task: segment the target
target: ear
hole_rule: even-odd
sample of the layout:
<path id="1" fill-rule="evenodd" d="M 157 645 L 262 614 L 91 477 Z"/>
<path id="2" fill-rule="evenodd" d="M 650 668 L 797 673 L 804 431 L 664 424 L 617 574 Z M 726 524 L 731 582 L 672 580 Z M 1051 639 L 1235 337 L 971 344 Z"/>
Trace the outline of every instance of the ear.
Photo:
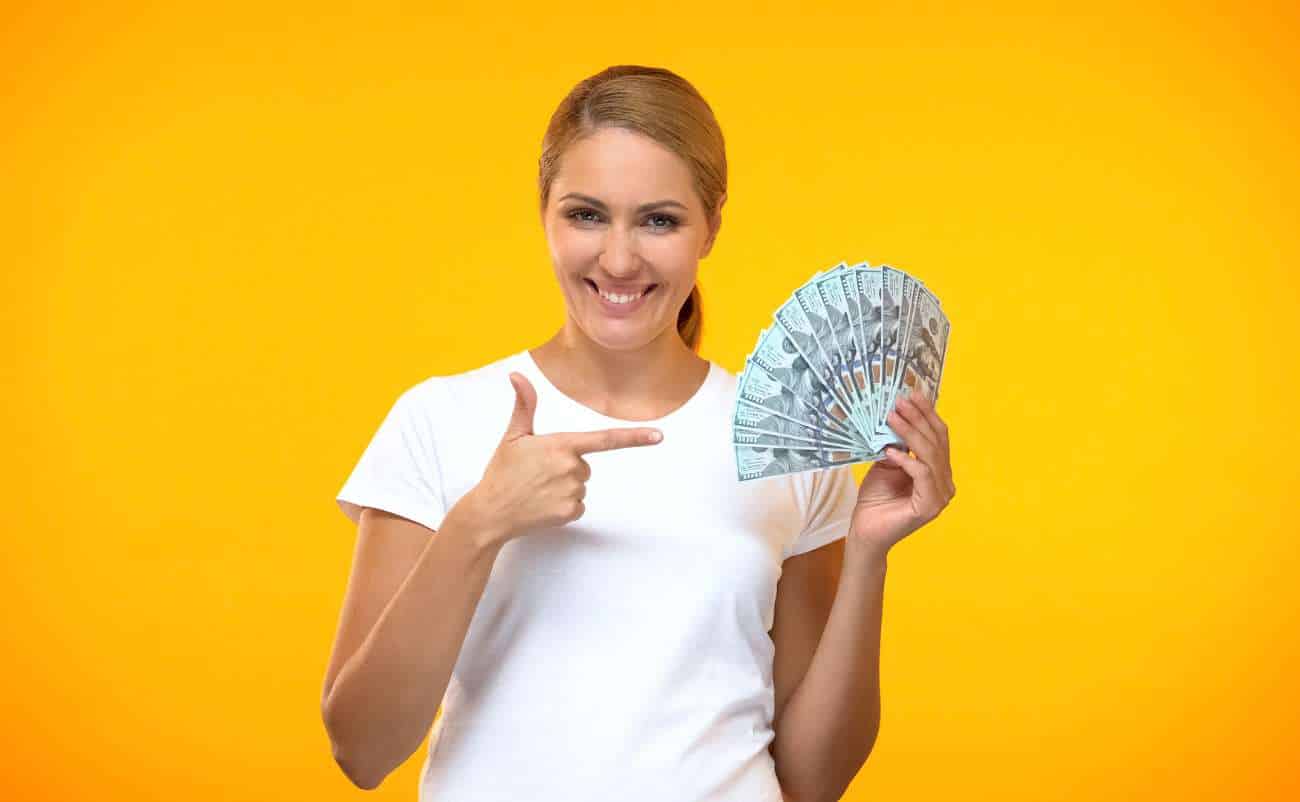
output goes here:
<path id="1" fill-rule="evenodd" d="M 727 199 L 727 194 L 724 192 L 720 198 L 718 204 L 718 209 L 710 223 L 710 232 L 702 248 L 699 258 L 703 259 L 710 253 L 721 225 L 721 211 Z"/>

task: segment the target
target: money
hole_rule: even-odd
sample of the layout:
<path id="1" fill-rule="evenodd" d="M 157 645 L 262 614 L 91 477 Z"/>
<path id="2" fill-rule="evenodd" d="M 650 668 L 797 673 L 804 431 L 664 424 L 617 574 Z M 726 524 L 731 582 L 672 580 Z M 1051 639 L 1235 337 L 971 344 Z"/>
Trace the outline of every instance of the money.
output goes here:
<path id="1" fill-rule="evenodd" d="M 737 444 L 736 449 L 739 481 L 743 481 L 816 469 L 821 469 L 864 461 L 856 455 L 848 451 L 835 452 L 828 449 L 816 449 L 800 450 L 787 448 L 765 447 Z"/>
<path id="2" fill-rule="evenodd" d="M 739 397 L 801 420 L 810 420 L 829 432 L 841 434 L 866 444 L 849 419 L 848 413 L 827 386 L 816 375 L 813 368 L 801 354 L 783 328 L 775 326 L 762 331 L 757 346 L 747 359 L 747 365 L 739 383 Z"/>
<path id="3" fill-rule="evenodd" d="M 761 331 L 740 378 L 732 425 L 739 481 L 883 459 L 887 444 L 905 445 L 901 436 L 886 422 L 898 398 L 917 393 L 937 403 L 951 326 L 935 294 L 914 276 L 886 265 L 841 262 L 811 276 L 773 315 L 772 324 Z"/>
<path id="4" fill-rule="evenodd" d="M 905 338 L 906 346 L 896 395 L 906 396 L 917 391 L 932 403 L 937 402 L 938 392 L 951 325 L 932 293 L 921 286 L 918 292 L 909 326 L 909 331 Z"/>
<path id="5" fill-rule="evenodd" d="M 838 434 L 826 431 L 813 423 L 801 421 L 786 414 L 740 400 L 733 413 L 733 428 L 739 427 L 776 433 L 814 442 L 848 446 L 858 446 L 863 445 Z"/>

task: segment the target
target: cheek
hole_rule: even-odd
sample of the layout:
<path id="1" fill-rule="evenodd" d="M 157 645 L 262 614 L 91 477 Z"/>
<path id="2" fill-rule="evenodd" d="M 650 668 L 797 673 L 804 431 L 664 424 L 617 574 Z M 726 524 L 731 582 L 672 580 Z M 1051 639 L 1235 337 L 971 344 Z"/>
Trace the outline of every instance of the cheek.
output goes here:
<path id="1" fill-rule="evenodd" d="M 588 233 L 562 226 L 552 231 L 551 249 L 555 264 L 564 271 L 585 269 L 599 252 L 600 239 Z"/>
<path id="2" fill-rule="evenodd" d="M 674 285 L 686 285 L 682 292 L 689 292 L 689 286 L 693 284 L 698 263 L 696 256 L 697 244 L 685 237 L 674 237 L 647 235 L 641 241 L 641 252 L 648 262 L 654 266 L 655 273 L 664 280 Z"/>

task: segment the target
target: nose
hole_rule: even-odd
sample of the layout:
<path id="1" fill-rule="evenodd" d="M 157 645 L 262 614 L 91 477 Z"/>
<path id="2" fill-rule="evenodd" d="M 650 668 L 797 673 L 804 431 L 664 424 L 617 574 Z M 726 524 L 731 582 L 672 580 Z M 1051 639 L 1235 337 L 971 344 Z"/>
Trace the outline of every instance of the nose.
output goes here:
<path id="1" fill-rule="evenodd" d="M 635 275 L 640 269 L 640 260 L 637 252 L 634 233 L 617 226 L 610 226 L 605 237 L 602 249 L 597 262 L 612 278 L 621 279 Z"/>

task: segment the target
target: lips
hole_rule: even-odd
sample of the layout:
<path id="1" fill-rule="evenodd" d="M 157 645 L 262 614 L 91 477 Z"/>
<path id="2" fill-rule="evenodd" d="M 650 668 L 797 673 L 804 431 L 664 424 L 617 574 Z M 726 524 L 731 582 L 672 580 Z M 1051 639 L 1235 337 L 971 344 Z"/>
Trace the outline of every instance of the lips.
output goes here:
<path id="1" fill-rule="evenodd" d="M 610 304 L 617 306 L 630 305 L 638 301 L 656 288 L 657 284 L 649 284 L 638 286 L 625 287 L 613 286 L 602 286 L 589 279 L 583 280 L 593 292 Z"/>

